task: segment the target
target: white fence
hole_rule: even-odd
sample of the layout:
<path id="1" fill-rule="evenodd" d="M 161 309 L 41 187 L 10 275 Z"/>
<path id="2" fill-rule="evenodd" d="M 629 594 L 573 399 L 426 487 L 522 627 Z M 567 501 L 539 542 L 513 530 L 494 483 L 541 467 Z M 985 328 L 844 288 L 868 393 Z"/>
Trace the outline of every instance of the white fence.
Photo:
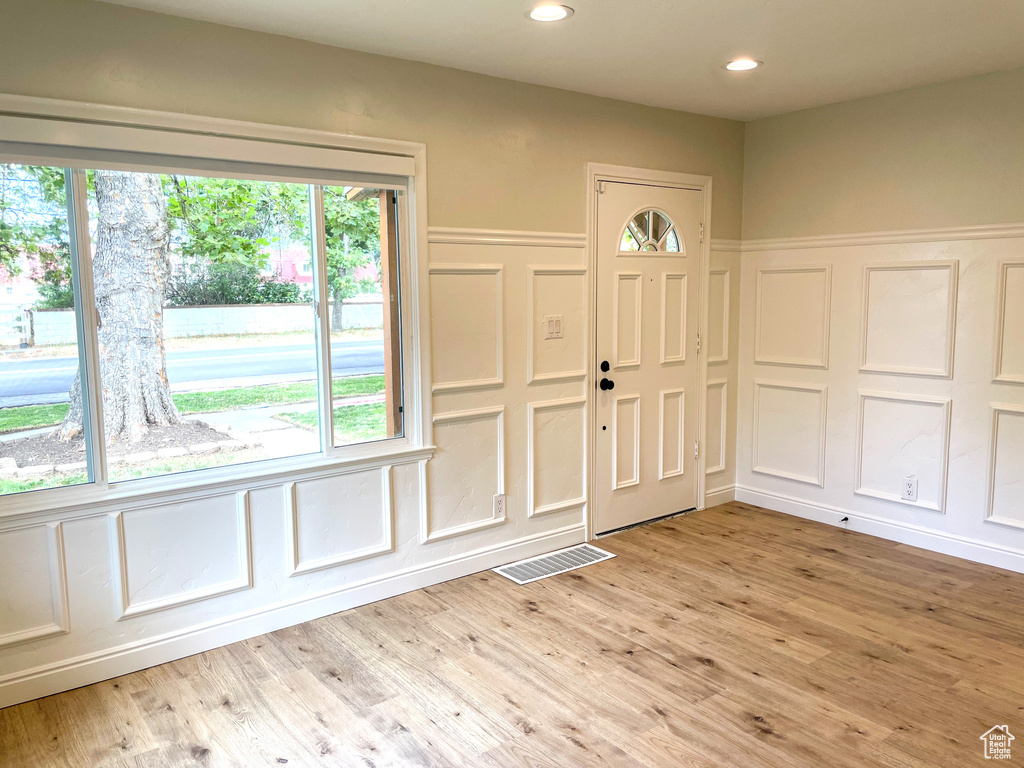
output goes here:
<path id="1" fill-rule="evenodd" d="M 27 341 L 29 333 L 27 321 L 21 309 L 16 308 L 0 307 L 0 346 L 15 346 Z"/>
<path id="2" fill-rule="evenodd" d="M 264 305 L 234 305 L 170 308 L 165 310 L 165 337 L 170 338 L 236 335 L 276 334 L 297 331 L 311 331 L 314 326 L 312 310 L 309 305 L 287 304 L 268 304 Z M 3 313 L 8 310 L 0 310 L 0 344 L 13 345 L 29 339 L 36 346 L 76 343 L 75 319 L 73 310 L 25 310 L 22 333 L 10 341 L 3 340 L 7 331 L 15 326 L 12 320 L 9 325 Z M 379 328 L 383 327 L 383 304 L 380 297 L 355 297 L 342 303 L 342 329 Z"/>

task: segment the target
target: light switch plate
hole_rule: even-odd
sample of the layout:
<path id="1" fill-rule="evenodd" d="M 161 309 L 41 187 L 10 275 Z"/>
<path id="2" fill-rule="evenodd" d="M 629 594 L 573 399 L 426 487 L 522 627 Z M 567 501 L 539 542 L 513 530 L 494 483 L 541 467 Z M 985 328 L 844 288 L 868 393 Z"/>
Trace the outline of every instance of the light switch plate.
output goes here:
<path id="1" fill-rule="evenodd" d="M 543 317 L 542 323 L 544 332 L 544 339 L 546 340 L 563 338 L 563 315 L 547 315 Z"/>

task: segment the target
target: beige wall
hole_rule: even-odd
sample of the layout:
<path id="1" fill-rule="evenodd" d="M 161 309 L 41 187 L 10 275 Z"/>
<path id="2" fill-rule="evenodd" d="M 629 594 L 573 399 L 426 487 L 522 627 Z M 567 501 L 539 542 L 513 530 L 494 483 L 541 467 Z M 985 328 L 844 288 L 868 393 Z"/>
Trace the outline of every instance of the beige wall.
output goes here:
<path id="1" fill-rule="evenodd" d="M 590 160 L 714 176 L 714 237 L 737 238 L 740 234 L 743 128 L 740 122 L 645 107 L 427 65 L 349 51 L 286 38 L 82 0 L 5 0 L 3 14 L 4 41 L 0 49 L 0 92 L 131 106 L 424 142 L 428 147 L 430 225 L 437 226 L 583 232 L 585 163 Z"/>
<path id="2" fill-rule="evenodd" d="M 740 500 L 942 552 L 1024 572 L 1024 388 L 1024 344 L 1013 308 L 1024 305 L 1024 68 L 815 109 L 748 123 L 745 162 L 736 495 Z M 1009 224 L 990 240 L 970 231 L 810 241 L 781 239 L 847 233 L 954 228 L 984 224 Z M 901 499 L 903 480 L 910 475 L 918 479 L 918 501 Z M 1002 299 L 1008 311 L 996 313 Z"/>
<path id="3" fill-rule="evenodd" d="M 837 104 L 750 122 L 746 127 L 743 239 L 753 239 L 1016 222 L 1024 220 L 1024 68 Z"/>

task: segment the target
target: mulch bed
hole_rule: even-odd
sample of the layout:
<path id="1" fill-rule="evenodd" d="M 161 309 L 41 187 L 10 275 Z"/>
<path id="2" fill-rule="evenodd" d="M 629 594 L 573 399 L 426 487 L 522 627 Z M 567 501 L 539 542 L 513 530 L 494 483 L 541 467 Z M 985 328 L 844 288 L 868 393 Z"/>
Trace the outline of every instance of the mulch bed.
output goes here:
<path id="1" fill-rule="evenodd" d="M 86 460 L 84 438 L 79 438 L 69 441 L 63 441 L 51 433 L 20 439 L 0 442 L 0 458 L 11 457 L 16 459 L 19 467 L 39 465 L 57 465 L 78 463 Z M 140 441 L 131 443 L 115 442 L 108 446 L 108 456 L 114 457 L 178 447 L 187 448 L 191 445 L 228 440 L 228 436 L 213 429 L 201 421 L 187 420 L 178 426 L 152 427 Z"/>

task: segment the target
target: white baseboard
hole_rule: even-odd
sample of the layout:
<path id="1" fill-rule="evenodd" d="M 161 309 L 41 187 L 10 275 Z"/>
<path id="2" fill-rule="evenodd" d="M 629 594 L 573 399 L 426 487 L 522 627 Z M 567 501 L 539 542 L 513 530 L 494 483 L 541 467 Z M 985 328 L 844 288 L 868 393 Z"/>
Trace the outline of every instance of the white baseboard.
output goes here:
<path id="1" fill-rule="evenodd" d="M 156 637 L 10 674 L 0 678 L 0 708 L 119 676 L 369 603 L 583 542 L 585 538 L 584 523 L 573 525 L 395 572 L 296 600 L 265 606 L 259 609 Z"/>
<path id="2" fill-rule="evenodd" d="M 708 508 L 729 502 L 734 501 L 736 486 L 731 484 L 729 485 L 706 490 L 705 495 L 705 508 Z"/>
<path id="3" fill-rule="evenodd" d="M 856 531 L 921 548 L 1024 574 L 1024 551 L 882 518 L 864 513 L 815 503 L 785 495 L 736 485 L 736 500 L 780 512 Z M 848 517 L 850 522 L 840 523 L 842 517 Z"/>

